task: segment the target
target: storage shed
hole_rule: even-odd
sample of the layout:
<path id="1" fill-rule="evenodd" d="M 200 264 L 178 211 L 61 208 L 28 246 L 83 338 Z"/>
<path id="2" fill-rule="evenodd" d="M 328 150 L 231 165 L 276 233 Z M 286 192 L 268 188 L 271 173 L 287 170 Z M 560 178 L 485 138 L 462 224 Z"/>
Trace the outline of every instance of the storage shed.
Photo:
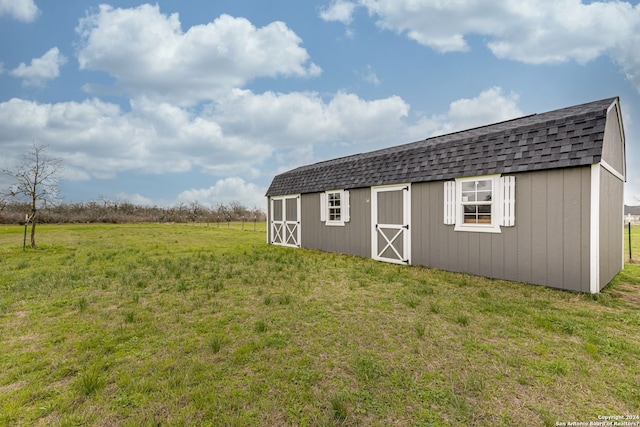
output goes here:
<path id="1" fill-rule="evenodd" d="M 626 179 L 625 139 L 619 101 L 616 97 L 466 130 L 380 150 L 340 158 L 300 167 L 276 176 L 268 189 L 268 243 L 350 254 L 394 263 L 420 265 L 451 271 L 523 282 L 588 293 L 597 293 L 624 267 L 623 244 L 623 190 Z"/>

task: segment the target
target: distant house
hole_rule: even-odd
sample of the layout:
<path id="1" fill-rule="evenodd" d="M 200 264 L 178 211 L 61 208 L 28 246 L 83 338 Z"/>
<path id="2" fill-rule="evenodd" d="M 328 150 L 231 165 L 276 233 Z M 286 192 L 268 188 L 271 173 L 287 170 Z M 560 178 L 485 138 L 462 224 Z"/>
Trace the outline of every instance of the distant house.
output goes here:
<path id="1" fill-rule="evenodd" d="M 625 224 L 631 223 L 633 225 L 640 225 L 640 206 L 630 206 L 624 205 L 624 218 Z"/>
<path id="2" fill-rule="evenodd" d="M 619 98 L 611 98 L 545 113 L 533 115 L 384 149 L 303 166 L 275 176 L 268 190 L 268 243 L 344 253 L 400 264 L 411 264 L 590 293 L 599 292 L 623 267 L 623 189 L 626 178 L 625 141 Z"/>

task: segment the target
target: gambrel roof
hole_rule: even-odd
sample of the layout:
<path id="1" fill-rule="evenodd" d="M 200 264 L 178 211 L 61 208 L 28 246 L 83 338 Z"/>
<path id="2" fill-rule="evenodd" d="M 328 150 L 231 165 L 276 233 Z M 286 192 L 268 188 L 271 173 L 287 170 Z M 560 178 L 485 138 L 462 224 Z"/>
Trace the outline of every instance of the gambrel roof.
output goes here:
<path id="1" fill-rule="evenodd" d="M 606 118 L 608 109 L 619 98 L 609 98 L 602 100 L 453 133 L 380 150 L 348 156 L 300 167 L 276 176 L 267 191 L 267 196 L 320 192 L 333 189 L 348 189 L 390 184 L 424 182 L 500 173 L 511 173 L 590 165 L 601 161 Z"/>

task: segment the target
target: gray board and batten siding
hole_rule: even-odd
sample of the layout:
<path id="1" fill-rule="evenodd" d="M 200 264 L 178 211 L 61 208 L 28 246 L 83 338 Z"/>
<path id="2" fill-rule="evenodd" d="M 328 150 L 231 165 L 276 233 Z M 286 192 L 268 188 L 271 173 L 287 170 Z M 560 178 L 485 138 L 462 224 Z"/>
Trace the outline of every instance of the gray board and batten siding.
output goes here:
<path id="1" fill-rule="evenodd" d="M 436 137 L 412 143 L 300 167 L 276 176 L 268 190 L 268 242 L 279 244 L 274 238 L 272 206 L 284 197 L 299 200 L 299 212 L 295 212 L 296 223 L 288 226 L 300 233 L 293 246 L 381 259 L 398 257 L 395 261 L 507 280 L 512 280 L 583 292 L 599 292 L 623 267 L 623 191 L 626 174 L 624 133 L 618 97 L 598 101 Z M 445 183 L 461 178 L 493 176 L 515 177 L 515 222 L 490 233 L 457 230 L 444 219 Z M 340 226 L 330 225 L 321 218 L 322 193 L 332 190 L 349 190 L 349 220 Z M 410 216 L 408 224 L 391 225 L 389 230 L 378 229 L 377 223 L 400 214 L 384 213 L 391 205 L 400 205 L 399 192 L 386 191 L 404 189 L 405 212 Z M 386 243 L 394 239 L 408 245 L 403 251 L 398 244 L 395 250 Z"/>

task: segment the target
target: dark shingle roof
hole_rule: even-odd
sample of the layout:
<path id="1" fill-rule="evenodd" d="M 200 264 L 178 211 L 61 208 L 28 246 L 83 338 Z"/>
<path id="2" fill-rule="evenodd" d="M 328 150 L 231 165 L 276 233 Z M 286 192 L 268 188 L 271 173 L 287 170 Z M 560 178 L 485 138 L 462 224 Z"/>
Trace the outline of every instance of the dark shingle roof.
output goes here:
<path id="1" fill-rule="evenodd" d="M 266 196 L 318 192 L 333 189 L 346 189 L 407 182 L 422 182 L 452 179 L 458 177 L 483 175 L 497 173 L 512 173 L 588 165 L 599 162 L 601 158 L 607 110 L 617 98 L 610 98 L 598 101 L 458 132 L 384 149 L 335 159 L 300 167 L 278 175 L 274 178 L 267 192 Z"/>
<path id="2" fill-rule="evenodd" d="M 640 206 L 632 206 L 624 205 L 624 215 L 640 215 Z"/>

